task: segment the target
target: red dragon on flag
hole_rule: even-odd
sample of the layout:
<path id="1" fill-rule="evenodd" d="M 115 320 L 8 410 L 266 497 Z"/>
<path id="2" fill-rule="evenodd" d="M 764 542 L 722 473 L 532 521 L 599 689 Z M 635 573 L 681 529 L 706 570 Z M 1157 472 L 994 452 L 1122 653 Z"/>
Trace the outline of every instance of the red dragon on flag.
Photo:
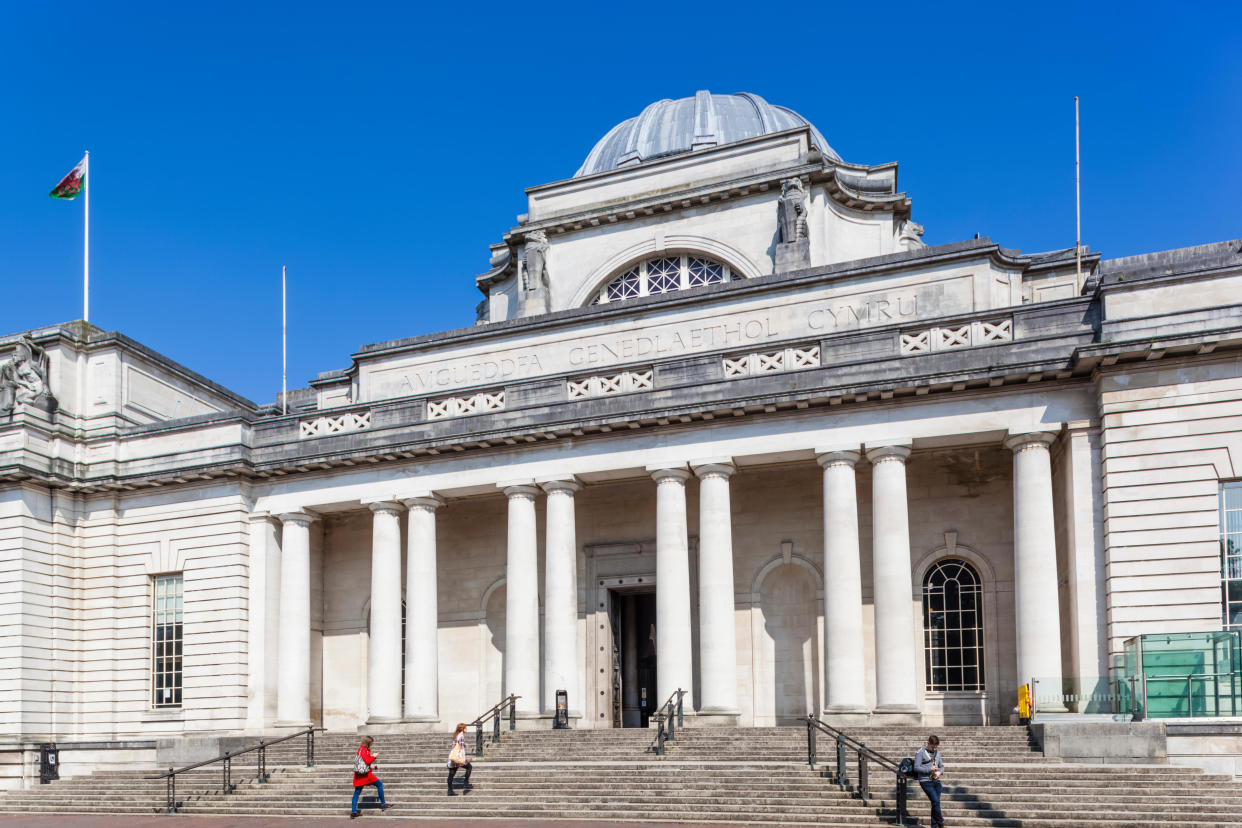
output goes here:
<path id="1" fill-rule="evenodd" d="M 54 199 L 65 199 L 72 200 L 81 193 L 86 184 L 86 159 L 84 158 L 60 181 L 54 189 L 50 191 L 49 196 Z"/>

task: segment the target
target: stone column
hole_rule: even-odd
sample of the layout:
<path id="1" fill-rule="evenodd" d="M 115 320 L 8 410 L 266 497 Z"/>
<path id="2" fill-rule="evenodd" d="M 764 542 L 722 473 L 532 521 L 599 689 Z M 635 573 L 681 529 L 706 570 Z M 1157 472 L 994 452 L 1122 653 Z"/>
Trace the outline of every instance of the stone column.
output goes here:
<path id="1" fill-rule="evenodd" d="M 1045 433 L 1010 435 L 1004 444 L 1014 452 L 1014 581 L 1018 683 L 1023 684 L 1037 678 L 1044 690 L 1061 695 L 1061 658 L 1060 615 L 1054 521 L 1051 467 L 1049 447 L 1056 435 Z M 1041 701 L 1039 707 L 1045 710 L 1056 709 Z"/>
<path id="2" fill-rule="evenodd" d="M 826 703 L 825 713 L 847 719 L 855 715 L 865 716 L 868 712 L 866 695 L 861 574 L 856 477 L 856 464 L 860 458 L 859 452 L 851 450 L 817 452 L 817 459 L 823 470 L 823 500 Z"/>
<path id="3" fill-rule="evenodd" d="M 540 707 L 539 614 L 535 499 L 540 490 L 532 485 L 511 485 L 503 487 L 508 500 L 508 518 L 506 584 L 505 677 L 506 693 L 518 695 L 517 713 L 528 716 L 537 715 Z"/>
<path id="4" fill-rule="evenodd" d="M 1104 680 L 1108 673 L 1108 652 L 1105 632 L 1107 628 L 1103 531 L 1104 526 L 1100 468 L 1100 431 L 1097 423 L 1090 421 L 1074 421 L 1066 424 L 1065 447 L 1062 462 L 1064 482 L 1060 495 L 1067 521 L 1066 532 L 1069 570 L 1066 574 L 1071 611 L 1069 615 L 1070 629 L 1066 631 L 1072 673 L 1078 678 L 1099 677 Z M 1103 687 L 1080 683 L 1079 692 L 1085 696 L 1095 689 L 1104 692 Z"/>
<path id="5" fill-rule="evenodd" d="M 720 725 L 736 725 L 738 712 L 737 695 L 737 666 L 730 488 L 729 478 L 737 470 L 730 462 L 711 462 L 693 465 L 700 482 L 699 563 L 700 678 L 701 682 L 699 716 L 717 717 Z"/>
<path id="6" fill-rule="evenodd" d="M 401 645 L 401 550 L 400 516 L 403 509 L 401 504 L 393 502 L 370 503 L 373 514 L 373 527 L 371 557 L 371 588 L 368 660 L 368 725 L 398 721 L 402 716 L 400 671 L 403 657 Z"/>
<path id="7" fill-rule="evenodd" d="M 408 510 L 407 543 L 405 680 L 404 719 L 413 722 L 438 722 L 438 598 L 436 530 L 436 511 L 443 503 L 442 499 L 432 494 L 402 501 Z"/>
<path id="8" fill-rule="evenodd" d="M 581 672 L 578 665 L 578 587 L 576 569 L 577 548 L 574 493 L 582 487 L 572 479 L 545 481 L 540 486 L 547 493 L 545 549 L 544 654 L 544 713 L 555 714 L 556 690 L 567 690 L 571 711 L 583 711 L 579 678 Z"/>
<path id="9" fill-rule="evenodd" d="M 279 644 L 278 665 L 277 726 L 305 728 L 311 724 L 310 711 L 310 547 L 309 526 L 315 517 L 305 512 L 292 512 L 280 515 L 282 526 L 279 604 L 280 614 L 278 640 Z"/>
<path id="10" fill-rule="evenodd" d="M 906 477 L 906 462 L 911 450 L 908 445 L 886 445 L 868 448 L 866 455 L 873 466 L 872 517 L 873 523 L 873 582 L 875 623 L 876 713 L 918 714 L 916 679 L 922 659 L 916 659 Z"/>
<path id="11" fill-rule="evenodd" d="M 258 733 L 276 720 L 278 668 L 277 662 L 279 649 L 277 637 L 279 633 L 280 545 L 278 522 L 264 512 L 251 514 L 249 532 L 249 584 L 248 595 L 249 617 L 248 677 L 247 688 L 248 699 L 247 730 Z"/>
<path id="12" fill-rule="evenodd" d="M 693 709 L 693 677 L 689 561 L 685 490 L 685 482 L 690 476 L 685 468 L 656 468 L 649 470 L 657 484 L 656 636 L 657 686 L 657 699 L 652 702 L 652 710 L 664 703 L 678 687 L 686 692 L 683 698 L 684 711 L 689 712 Z"/>

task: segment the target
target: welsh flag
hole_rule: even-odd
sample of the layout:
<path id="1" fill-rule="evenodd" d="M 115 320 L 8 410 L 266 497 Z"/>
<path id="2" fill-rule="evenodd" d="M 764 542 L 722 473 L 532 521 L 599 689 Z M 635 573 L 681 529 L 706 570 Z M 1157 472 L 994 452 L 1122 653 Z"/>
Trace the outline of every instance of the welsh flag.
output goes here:
<path id="1" fill-rule="evenodd" d="M 58 184 L 49 194 L 50 198 L 72 200 L 82 192 L 86 185 L 87 161 L 85 156 Z"/>

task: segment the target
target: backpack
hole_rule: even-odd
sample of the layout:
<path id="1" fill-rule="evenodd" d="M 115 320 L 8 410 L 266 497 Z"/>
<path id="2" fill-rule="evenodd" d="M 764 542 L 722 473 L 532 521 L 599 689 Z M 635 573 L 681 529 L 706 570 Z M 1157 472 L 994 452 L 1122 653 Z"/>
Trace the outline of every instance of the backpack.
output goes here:
<path id="1" fill-rule="evenodd" d="M 354 774 L 365 775 L 369 773 L 369 766 L 363 759 L 359 753 L 355 757 L 353 768 Z"/>
<path id="2" fill-rule="evenodd" d="M 918 775 L 914 768 L 914 759 L 911 757 L 905 757 L 900 760 L 899 767 L 899 773 L 904 776 L 909 777 L 914 777 Z"/>

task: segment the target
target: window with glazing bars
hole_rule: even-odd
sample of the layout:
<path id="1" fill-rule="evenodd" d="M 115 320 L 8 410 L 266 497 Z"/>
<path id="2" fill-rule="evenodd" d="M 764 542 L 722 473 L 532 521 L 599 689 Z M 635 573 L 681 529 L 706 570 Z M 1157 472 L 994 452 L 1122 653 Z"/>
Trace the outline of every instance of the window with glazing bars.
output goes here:
<path id="1" fill-rule="evenodd" d="M 182 703 L 183 671 L 183 577 L 181 573 L 155 576 L 153 586 L 152 670 L 153 706 L 157 708 L 180 707 Z"/>
<path id="2" fill-rule="evenodd" d="M 1222 577 L 1222 625 L 1225 630 L 1242 629 L 1242 481 L 1231 481 L 1220 484 L 1220 546 Z"/>
<path id="3" fill-rule="evenodd" d="M 982 594 L 980 577 L 968 562 L 957 559 L 945 559 L 936 563 L 925 576 L 923 586 L 923 606 L 926 658 L 926 689 L 930 691 L 983 691 L 984 684 Z"/>
<path id="4" fill-rule="evenodd" d="M 628 268 L 605 285 L 592 302 L 600 304 L 641 296 L 655 295 L 730 281 L 736 276 L 727 266 L 716 261 L 688 254 L 659 256 L 640 262 Z"/>

